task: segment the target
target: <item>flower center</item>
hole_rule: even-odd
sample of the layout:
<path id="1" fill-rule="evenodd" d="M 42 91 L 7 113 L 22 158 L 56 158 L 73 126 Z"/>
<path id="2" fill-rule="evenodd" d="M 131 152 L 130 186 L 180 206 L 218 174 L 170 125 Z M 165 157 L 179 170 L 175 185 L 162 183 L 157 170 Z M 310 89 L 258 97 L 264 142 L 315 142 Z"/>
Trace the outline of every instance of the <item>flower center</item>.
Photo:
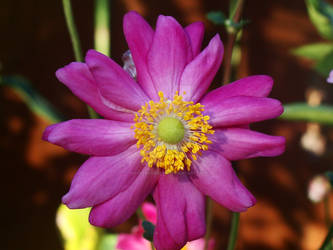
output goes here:
<path id="1" fill-rule="evenodd" d="M 208 138 L 208 134 L 213 134 L 212 126 L 208 125 L 209 116 L 204 116 L 202 112 L 204 111 L 203 105 L 199 103 L 195 104 L 192 102 L 182 100 L 182 96 L 179 96 L 177 91 L 172 100 L 166 100 L 162 92 L 159 92 L 160 102 L 148 101 L 135 115 L 135 120 L 134 130 L 138 148 L 141 148 L 142 162 L 147 162 L 149 167 L 155 166 L 164 169 L 165 174 L 172 173 L 176 173 L 185 169 L 189 171 L 193 160 L 197 160 L 197 155 L 201 155 L 201 152 L 208 149 L 208 144 L 212 143 Z"/>
<path id="2" fill-rule="evenodd" d="M 176 144 L 180 142 L 181 142 L 184 137 L 185 131 L 183 123 L 178 119 L 173 117 L 164 117 L 158 124 L 157 129 L 157 133 L 160 139 L 165 142 L 171 144 Z"/>

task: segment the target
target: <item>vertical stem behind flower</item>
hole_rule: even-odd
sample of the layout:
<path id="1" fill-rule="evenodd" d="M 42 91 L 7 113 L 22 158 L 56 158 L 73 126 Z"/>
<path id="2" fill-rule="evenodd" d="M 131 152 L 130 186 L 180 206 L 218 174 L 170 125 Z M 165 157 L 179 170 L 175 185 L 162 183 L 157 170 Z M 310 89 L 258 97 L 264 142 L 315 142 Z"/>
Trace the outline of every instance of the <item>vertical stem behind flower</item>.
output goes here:
<path id="1" fill-rule="evenodd" d="M 237 36 L 238 30 L 232 29 L 228 29 L 228 39 L 225 52 L 224 59 L 224 68 L 225 66 L 224 72 L 223 79 L 222 83 L 224 84 L 228 83 L 230 79 L 231 69 L 231 63 L 233 47 Z M 239 217 L 239 213 L 233 213 L 231 229 L 231 232 L 229 237 L 228 250 L 233 249 L 236 243 Z M 205 237 L 205 250 L 207 250 L 211 231 L 212 221 L 212 206 L 213 202 L 208 196 L 207 205 L 207 218 L 206 216 L 207 224 L 207 231 Z M 238 22 L 243 8 L 244 0 L 236 0 L 237 3 L 232 3 L 236 5 L 236 10 L 230 14 L 229 19 L 231 19 L 235 22 Z M 229 4 L 231 4 L 231 1 L 235 1 L 235 0 L 231 0 Z"/>
<path id="2" fill-rule="evenodd" d="M 72 44 L 75 56 L 75 59 L 78 61 L 83 61 L 83 57 L 82 55 L 80 42 L 79 38 L 74 21 L 71 4 L 70 0 L 63 0 L 63 5 L 66 22 L 68 30 L 69 31 Z"/>
<path id="3" fill-rule="evenodd" d="M 234 43 L 236 39 L 237 34 L 239 30 L 231 29 L 229 30 L 228 31 L 228 42 L 226 47 L 225 58 L 225 69 L 223 77 L 223 84 L 227 84 L 230 80 L 231 70 L 231 62 Z M 236 244 L 238 229 L 238 228 L 240 213 L 234 212 L 232 214 L 231 228 L 230 232 L 228 245 L 227 250 L 232 250 L 235 248 Z M 243 8 L 244 2 L 244 0 L 239 0 L 236 4 L 236 9 L 234 13 L 230 13 L 230 17 L 235 23 L 239 21 L 241 13 Z"/>
<path id="4" fill-rule="evenodd" d="M 110 57 L 111 36 L 110 33 L 110 14 L 111 16 L 110 8 L 110 4 L 109 0 L 95 0 L 95 22 L 94 41 L 94 45 L 96 50 Z"/>
<path id="5" fill-rule="evenodd" d="M 231 69 L 231 61 L 234 43 L 236 39 L 237 34 L 239 30 L 237 29 L 227 29 L 228 33 L 227 43 L 225 51 L 224 60 L 224 73 L 222 83 L 223 85 L 228 83 L 230 81 Z M 232 14 L 232 17 L 228 17 L 231 18 L 236 23 L 239 21 L 243 7 L 244 4 L 244 0 L 238 0 L 237 7 L 235 14 Z"/>
<path id="6" fill-rule="evenodd" d="M 140 206 L 136 211 L 136 213 L 139 219 L 143 221 L 146 219 Z"/>
<path id="7" fill-rule="evenodd" d="M 73 16 L 73 14 L 70 0 L 64 0 L 62 1 L 63 5 L 64 13 L 68 30 L 69 32 L 73 48 L 76 62 L 77 61 L 82 62 L 83 60 L 79 36 L 76 28 Z M 90 118 L 99 118 L 99 116 L 92 108 L 87 105 L 87 107 Z"/>
<path id="8" fill-rule="evenodd" d="M 227 250 L 234 250 L 236 243 L 237 238 L 238 226 L 239 221 L 240 213 L 234 212 L 232 218 L 231 226 L 231 230 L 230 232 L 228 246 Z"/>

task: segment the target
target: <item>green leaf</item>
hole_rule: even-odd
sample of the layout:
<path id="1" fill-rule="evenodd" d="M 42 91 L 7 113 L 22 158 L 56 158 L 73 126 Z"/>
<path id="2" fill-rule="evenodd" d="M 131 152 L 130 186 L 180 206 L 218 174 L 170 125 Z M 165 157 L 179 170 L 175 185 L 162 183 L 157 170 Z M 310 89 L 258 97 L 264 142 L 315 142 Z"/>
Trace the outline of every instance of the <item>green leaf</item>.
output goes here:
<path id="1" fill-rule="evenodd" d="M 9 87 L 15 91 L 23 100 L 34 113 L 41 116 L 52 123 L 56 123 L 64 120 L 64 117 L 43 97 L 35 90 L 28 80 L 22 77 L 18 76 L 5 76 L 0 78 L 0 86 L 5 86 Z"/>
<path id="2" fill-rule="evenodd" d="M 315 44 L 310 44 L 298 47 L 298 48 L 291 50 L 292 54 L 312 60 L 316 61 L 320 60 L 329 54 L 333 52 L 333 44 L 331 43 L 313 43 Z"/>
<path id="3" fill-rule="evenodd" d="M 90 208 L 82 209 L 70 209 L 62 204 L 58 209 L 56 218 L 57 226 L 60 231 L 64 241 L 64 250 L 81 250 L 83 249 L 88 250 L 95 250 L 98 246 L 101 229 L 95 227 L 89 224 L 88 219 Z"/>
<path id="4" fill-rule="evenodd" d="M 329 125 L 333 125 L 333 106 L 326 105 L 322 105 L 314 107 L 309 105 L 305 103 L 292 103 L 294 104 L 290 104 L 284 105 L 284 112 L 279 118 L 287 120 L 300 120 L 313 122 L 317 122 L 323 124 Z"/>
<path id="5" fill-rule="evenodd" d="M 328 54 L 320 60 L 318 61 L 317 62 L 315 66 L 315 70 L 320 74 L 326 78 L 329 74 L 330 72 L 333 68 L 333 52 L 331 52 Z"/>
<path id="6" fill-rule="evenodd" d="M 153 236 L 155 228 L 154 224 L 150 223 L 152 222 L 147 221 L 143 221 L 142 223 L 143 229 L 144 227 L 144 232 L 143 237 L 149 241 L 152 242 L 153 240 Z"/>
<path id="7" fill-rule="evenodd" d="M 224 12 L 218 11 L 212 11 L 206 14 L 207 19 L 208 19 L 216 25 L 224 25 L 226 20 L 226 16 L 222 13 Z"/>
<path id="8" fill-rule="evenodd" d="M 306 0 L 306 4 L 309 16 L 312 22 L 315 26 L 322 37 L 332 40 L 333 38 L 333 7 L 325 1 L 323 0 Z"/>
<path id="9" fill-rule="evenodd" d="M 117 235 L 113 234 L 107 234 L 103 235 L 99 243 L 99 245 L 98 250 L 109 250 L 116 249 L 117 241 Z"/>

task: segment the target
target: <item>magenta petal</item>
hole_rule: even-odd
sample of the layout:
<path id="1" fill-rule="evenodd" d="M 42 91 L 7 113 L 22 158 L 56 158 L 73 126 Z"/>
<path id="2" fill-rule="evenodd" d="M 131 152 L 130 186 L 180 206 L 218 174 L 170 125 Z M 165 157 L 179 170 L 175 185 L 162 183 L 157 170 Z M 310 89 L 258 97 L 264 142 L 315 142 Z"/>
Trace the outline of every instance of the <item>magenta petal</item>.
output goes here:
<path id="1" fill-rule="evenodd" d="M 148 97 L 136 82 L 132 79 L 128 73 L 124 71 L 121 67 L 108 57 L 98 52 L 93 50 L 89 50 L 86 56 L 86 62 L 94 77 L 101 95 L 106 99 L 106 102 L 114 103 L 114 104 L 126 109 L 134 111 L 138 111 L 145 103 L 149 101 Z"/>
<path id="2" fill-rule="evenodd" d="M 156 91 L 162 91 L 168 99 L 172 99 L 176 91 L 179 91 L 179 84 L 181 76 L 186 65 L 193 58 L 191 44 L 188 36 L 181 26 L 173 17 L 160 15 L 158 19 L 152 45 L 147 58 L 149 71 L 155 85 Z"/>
<path id="3" fill-rule="evenodd" d="M 188 101 L 191 100 L 195 102 L 199 100 L 204 93 L 206 92 L 218 69 L 222 61 L 223 53 L 223 45 L 218 34 L 213 37 L 207 47 L 192 61 L 187 65 L 182 75 L 180 83 L 180 95 L 185 91 L 184 100 Z"/>
<path id="4" fill-rule="evenodd" d="M 229 84 L 225 85 L 210 92 L 203 97 L 203 102 L 218 102 L 224 99 L 236 96 L 245 96 L 262 97 L 266 97 L 271 91 L 273 84 L 273 80 L 270 76 L 262 75 L 257 75 L 255 76 L 251 76 L 243 78 Z"/>
<path id="5" fill-rule="evenodd" d="M 176 242 L 175 241 L 171 236 L 167 228 L 163 218 L 161 215 L 161 211 L 157 206 L 157 217 L 158 217 L 154 233 L 154 245 L 156 249 L 161 250 L 166 250 L 181 249 L 184 245 L 185 243 L 180 244 Z"/>
<path id="6" fill-rule="evenodd" d="M 96 86 L 96 83 L 87 65 L 83 63 L 78 62 L 74 62 L 56 71 L 56 75 L 59 80 L 63 83 L 77 96 L 91 107 L 98 113 L 104 117 L 115 120 L 128 121 L 133 121 L 134 116 L 132 113 L 117 111 L 105 105 L 102 100 L 98 90 Z"/>
<path id="7" fill-rule="evenodd" d="M 133 123 L 114 121 L 102 119 L 76 119 L 52 125 L 47 127 L 43 135 L 43 139 L 51 143 L 61 146 L 66 149 L 79 153 L 100 156 L 108 156 L 117 154 L 125 150 L 136 142 L 133 129 L 130 128 Z"/>
<path id="8" fill-rule="evenodd" d="M 119 193 L 127 189 L 133 182 L 140 173 L 142 169 L 141 160 L 141 156 L 135 145 L 127 150 L 115 156 L 103 157 L 91 157 L 81 166 L 75 175 L 68 193 L 63 197 L 62 201 L 70 208 L 81 208 L 94 206 L 107 200 L 113 197 Z"/>
<path id="9" fill-rule="evenodd" d="M 124 17 L 123 24 L 124 33 L 136 67 L 138 83 L 140 84 L 143 89 L 152 100 L 159 100 L 159 98 L 152 82 L 151 76 L 148 71 L 146 57 L 152 43 L 154 32 L 148 23 L 137 13 L 133 11 L 129 11 Z"/>
<path id="10" fill-rule="evenodd" d="M 155 201 L 158 209 L 157 224 L 154 237 L 157 241 L 156 243 L 160 245 L 161 249 L 167 249 L 165 245 L 167 246 L 170 239 L 161 237 L 162 236 L 168 233 L 171 237 L 173 242 L 179 247 L 179 249 L 189 241 L 202 237 L 205 233 L 205 202 L 204 197 L 191 182 L 185 174 L 181 175 L 167 174 L 169 175 L 162 174 L 153 195 Z M 160 219 L 163 223 L 158 223 Z M 161 225 L 164 224 L 165 228 Z"/>
<path id="11" fill-rule="evenodd" d="M 251 123 L 274 118 L 282 114 L 283 110 L 281 103 L 277 100 L 269 98 L 252 97 L 244 96 L 236 96 L 238 97 L 233 97 L 223 100 L 218 101 L 217 99 L 204 101 L 200 103 L 204 105 L 205 113 L 206 115 L 210 116 L 209 124 L 215 127 L 221 127 L 228 126 L 243 125 Z"/>
<path id="12" fill-rule="evenodd" d="M 159 172 L 146 166 L 145 166 L 132 184 L 125 189 L 117 195 L 109 200 L 92 208 L 89 218 L 90 223 L 96 226 L 107 227 L 112 227 L 120 224 L 127 220 L 138 208 L 149 194 L 151 193 L 157 182 L 159 177 Z M 125 162 L 128 160 L 124 157 Z"/>
<path id="13" fill-rule="evenodd" d="M 160 209 L 157 206 L 157 214 L 158 218 L 157 223 L 155 228 L 153 242 L 156 249 L 161 250 L 169 250 L 180 249 L 183 247 L 184 243 L 180 244 L 175 242 L 175 241 L 171 236 L 167 228 L 161 213 Z"/>
<path id="14" fill-rule="evenodd" d="M 202 22 L 195 22 L 185 27 L 185 30 L 188 35 L 189 35 L 191 43 L 193 55 L 194 57 L 200 53 L 201 47 L 204 35 L 204 23 Z"/>
<path id="15" fill-rule="evenodd" d="M 196 187 L 203 193 L 209 196 L 214 200 L 223 206 L 235 212 L 241 212 L 254 205 L 256 201 L 250 192 L 245 188 L 236 175 L 231 165 L 231 163 L 218 153 L 211 151 L 206 151 L 197 161 L 193 161 L 190 178 Z"/>
<path id="16" fill-rule="evenodd" d="M 214 134 L 210 137 L 213 143 L 210 147 L 211 150 L 215 150 L 222 154 L 226 158 L 230 160 L 237 160 L 256 157 L 261 156 L 275 156 L 279 155 L 283 153 L 285 148 L 285 138 L 281 136 L 272 136 L 249 130 L 250 129 L 234 128 L 230 128 L 226 129 L 216 129 Z"/>

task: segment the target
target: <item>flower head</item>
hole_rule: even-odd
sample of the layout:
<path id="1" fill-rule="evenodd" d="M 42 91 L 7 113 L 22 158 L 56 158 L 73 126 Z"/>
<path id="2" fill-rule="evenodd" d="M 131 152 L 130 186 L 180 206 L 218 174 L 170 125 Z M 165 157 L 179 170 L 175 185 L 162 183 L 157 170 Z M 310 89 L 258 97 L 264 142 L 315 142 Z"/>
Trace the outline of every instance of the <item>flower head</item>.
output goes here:
<path id="1" fill-rule="evenodd" d="M 84 63 L 74 62 L 57 71 L 56 76 L 75 94 L 106 119 L 77 119 L 53 125 L 45 130 L 43 139 L 75 152 L 92 155 L 80 168 L 73 179 L 70 190 L 63 198 L 63 202 L 70 208 L 93 207 L 90 214 L 90 222 L 96 226 L 113 227 L 127 220 L 136 210 L 148 195 L 152 193 L 157 206 L 157 219 L 154 237 L 154 243 L 157 249 L 180 249 L 185 243 L 202 237 L 205 233 L 205 195 L 209 196 L 217 202 L 233 211 L 241 212 L 255 204 L 255 199 L 238 179 L 229 161 L 262 156 L 275 156 L 284 152 L 284 137 L 266 135 L 249 130 L 249 124 L 279 116 L 283 110 L 280 102 L 266 97 L 272 89 L 273 80 L 267 76 L 254 76 L 245 78 L 219 88 L 209 93 L 206 92 L 222 61 L 223 47 L 219 35 L 214 36 L 204 50 L 200 51 L 204 30 L 203 23 L 197 22 L 184 28 L 172 17 L 162 15 L 158 18 L 155 31 L 138 13 L 130 12 L 124 16 L 124 32 L 135 67 L 130 74 L 109 58 L 93 50 L 88 51 Z"/>

